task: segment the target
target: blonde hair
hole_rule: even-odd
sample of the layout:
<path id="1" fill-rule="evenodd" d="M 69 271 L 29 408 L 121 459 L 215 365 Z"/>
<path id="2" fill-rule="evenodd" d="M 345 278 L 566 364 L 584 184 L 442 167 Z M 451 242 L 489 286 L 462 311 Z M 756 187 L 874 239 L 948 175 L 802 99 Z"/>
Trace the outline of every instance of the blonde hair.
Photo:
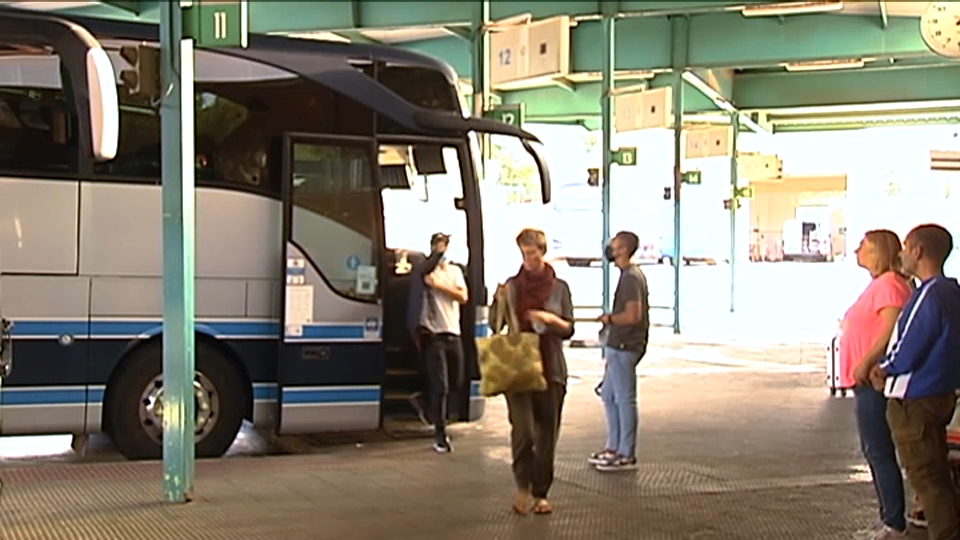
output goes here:
<path id="1" fill-rule="evenodd" d="M 520 232 L 516 238 L 517 247 L 530 246 L 535 246 L 540 250 L 542 254 L 546 254 L 547 248 L 547 241 L 546 234 L 541 230 L 533 228 L 525 228 Z"/>
<path id="2" fill-rule="evenodd" d="M 899 238 L 893 231 L 881 229 L 868 231 L 865 235 L 865 239 L 871 243 L 875 250 L 876 256 L 873 271 L 876 275 L 881 275 L 890 271 L 902 273 L 900 254 L 903 247 Z"/>

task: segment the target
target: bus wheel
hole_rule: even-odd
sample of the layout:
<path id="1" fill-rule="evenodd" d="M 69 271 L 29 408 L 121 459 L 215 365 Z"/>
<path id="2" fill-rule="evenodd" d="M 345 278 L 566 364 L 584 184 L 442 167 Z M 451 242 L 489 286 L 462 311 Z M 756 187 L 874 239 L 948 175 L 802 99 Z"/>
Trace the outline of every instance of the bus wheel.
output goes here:
<path id="1" fill-rule="evenodd" d="M 163 416 L 164 412 L 161 339 L 134 350 L 127 359 L 114 381 L 106 411 L 112 440 L 120 452 L 129 459 L 158 459 L 162 456 Z M 244 405 L 247 400 L 242 376 L 228 359 L 219 350 L 198 340 L 193 391 L 195 419 L 195 452 L 197 457 L 218 457 L 224 454 L 234 441 L 239 431 L 246 409 Z"/>

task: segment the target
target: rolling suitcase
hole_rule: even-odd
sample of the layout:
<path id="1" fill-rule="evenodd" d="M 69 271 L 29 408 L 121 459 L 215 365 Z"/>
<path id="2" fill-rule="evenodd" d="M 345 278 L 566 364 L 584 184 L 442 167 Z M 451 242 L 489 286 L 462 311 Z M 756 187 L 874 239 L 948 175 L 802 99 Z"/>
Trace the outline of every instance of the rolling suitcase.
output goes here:
<path id="1" fill-rule="evenodd" d="M 841 378 L 839 364 L 839 342 L 840 336 L 838 335 L 832 338 L 828 347 L 826 358 L 826 381 L 831 397 L 846 397 L 848 392 L 851 388 L 842 386 L 840 383 Z"/>

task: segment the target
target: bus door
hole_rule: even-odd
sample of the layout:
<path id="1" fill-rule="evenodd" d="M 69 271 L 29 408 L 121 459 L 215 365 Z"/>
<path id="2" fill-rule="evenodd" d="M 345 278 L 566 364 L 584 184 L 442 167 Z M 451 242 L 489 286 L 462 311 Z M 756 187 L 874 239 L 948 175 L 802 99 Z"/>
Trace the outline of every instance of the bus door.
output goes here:
<path id="1" fill-rule="evenodd" d="M 283 141 L 283 235 L 281 337 L 278 372 L 281 433 L 376 429 L 379 425 L 384 359 L 381 335 L 382 320 L 381 295 L 382 211 L 378 191 L 377 149 L 372 138 L 288 134 Z"/>
<path id="2" fill-rule="evenodd" d="M 471 381 L 477 379 L 475 335 L 476 321 L 476 298 L 482 297 L 482 236 L 477 187 L 469 168 L 470 155 L 464 141 L 432 137 L 383 137 L 378 138 L 385 246 L 392 262 L 385 277 L 384 310 L 384 342 L 386 355 L 384 418 L 394 420 L 412 419 L 417 412 L 411 405 L 417 392 L 426 395 L 426 365 L 422 357 L 424 342 L 419 336 L 411 336 L 407 323 L 413 266 L 425 260 L 430 251 L 430 239 L 435 232 L 451 235 L 445 257 L 447 263 L 460 267 L 472 300 L 460 308 L 460 332 L 463 339 L 464 365 L 458 378 L 463 384 L 455 387 L 452 373 L 448 408 L 449 420 L 467 419 Z"/>

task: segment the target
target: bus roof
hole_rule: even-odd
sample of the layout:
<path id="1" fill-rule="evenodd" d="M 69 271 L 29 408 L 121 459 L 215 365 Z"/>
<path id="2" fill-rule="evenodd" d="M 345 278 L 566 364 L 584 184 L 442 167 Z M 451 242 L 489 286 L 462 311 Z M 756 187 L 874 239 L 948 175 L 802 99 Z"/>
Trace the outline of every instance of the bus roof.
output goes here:
<path id="1" fill-rule="evenodd" d="M 383 62 L 435 70 L 443 75 L 449 84 L 452 92 L 459 93 L 457 74 L 450 65 L 438 59 L 419 53 L 378 45 L 300 39 L 278 36 L 251 34 L 248 48 L 229 47 L 217 49 L 211 52 L 262 63 L 289 72 L 327 87 L 341 94 L 346 95 L 403 126 L 412 133 L 436 136 L 460 136 L 472 131 L 512 136 L 529 141 L 540 141 L 536 136 L 515 126 L 490 119 L 465 116 L 463 111 L 427 109 L 407 101 L 355 67 L 351 62 L 362 61 Z M 58 16 L 85 27 L 99 39 L 110 39 L 154 42 L 159 41 L 159 24 L 119 21 L 73 16 Z"/>

